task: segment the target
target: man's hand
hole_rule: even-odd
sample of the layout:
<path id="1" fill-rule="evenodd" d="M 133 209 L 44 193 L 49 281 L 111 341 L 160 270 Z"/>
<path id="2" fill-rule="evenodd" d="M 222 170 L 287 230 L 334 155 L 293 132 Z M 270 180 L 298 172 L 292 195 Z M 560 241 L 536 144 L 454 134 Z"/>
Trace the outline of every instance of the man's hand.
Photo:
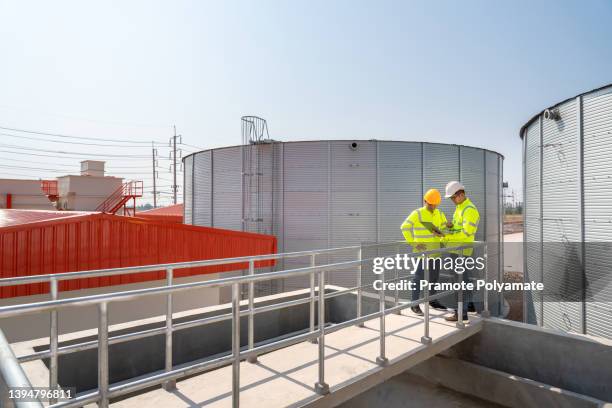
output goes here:
<path id="1" fill-rule="evenodd" d="M 422 251 L 426 250 L 426 245 L 422 243 L 418 244 L 417 243 L 416 248 L 417 250 Z"/>
<path id="2" fill-rule="evenodd" d="M 433 235 L 437 237 L 443 237 L 444 235 L 437 227 L 433 227 L 432 230 Z"/>

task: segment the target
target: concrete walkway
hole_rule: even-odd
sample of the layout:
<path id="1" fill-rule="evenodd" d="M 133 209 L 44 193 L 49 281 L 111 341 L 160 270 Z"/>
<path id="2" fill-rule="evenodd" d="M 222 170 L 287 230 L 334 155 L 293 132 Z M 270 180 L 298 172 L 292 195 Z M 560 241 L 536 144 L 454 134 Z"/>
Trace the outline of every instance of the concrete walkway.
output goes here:
<path id="1" fill-rule="evenodd" d="M 445 313 L 431 309 L 430 336 L 434 339 L 431 345 L 423 345 L 420 341 L 424 329 L 422 319 L 405 310 L 402 315 L 388 315 L 386 322 L 386 347 L 389 364 L 383 368 L 376 364 L 376 358 L 379 354 L 379 319 L 367 321 L 364 328 L 349 327 L 326 336 L 325 380 L 330 386 L 331 393 L 322 397 L 316 394 L 313 387 L 318 375 L 317 355 L 318 345 L 304 342 L 260 356 L 257 363 L 242 362 L 240 369 L 240 406 L 245 407 L 277 407 L 298 406 L 321 407 L 334 406 L 352 398 L 463 340 L 481 330 L 482 322 L 479 318 L 470 316 L 470 323 L 463 329 L 457 329 L 454 324 L 443 320 Z M 113 407 L 210 407 L 230 407 L 232 403 L 231 392 L 231 365 L 177 382 L 177 390 L 168 392 L 160 388 L 114 403 Z"/>

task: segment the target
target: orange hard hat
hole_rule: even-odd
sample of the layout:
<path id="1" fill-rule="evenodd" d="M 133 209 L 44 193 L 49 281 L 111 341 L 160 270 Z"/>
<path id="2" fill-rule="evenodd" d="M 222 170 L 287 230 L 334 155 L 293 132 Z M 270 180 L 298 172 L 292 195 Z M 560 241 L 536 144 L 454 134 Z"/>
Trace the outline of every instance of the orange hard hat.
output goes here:
<path id="1" fill-rule="evenodd" d="M 429 204 L 435 205 L 439 205 L 441 202 L 441 196 L 440 192 L 436 189 L 430 189 L 425 193 L 424 197 L 424 201 L 428 203 Z"/>

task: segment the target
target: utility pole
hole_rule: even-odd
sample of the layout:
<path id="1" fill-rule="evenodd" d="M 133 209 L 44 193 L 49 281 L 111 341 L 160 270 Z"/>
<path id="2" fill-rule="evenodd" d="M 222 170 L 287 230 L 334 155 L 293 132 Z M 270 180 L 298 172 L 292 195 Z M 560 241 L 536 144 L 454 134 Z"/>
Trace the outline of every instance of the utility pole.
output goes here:
<path id="1" fill-rule="evenodd" d="M 176 127 L 174 124 L 173 128 L 174 130 L 174 134 L 170 142 L 170 147 L 172 148 L 171 155 L 172 164 L 173 180 L 173 184 L 172 188 L 173 192 L 173 203 L 177 205 L 177 193 L 178 189 L 177 180 L 177 150 L 176 146 L 177 142 L 177 138 L 181 138 L 179 143 L 182 143 L 182 136 L 176 134 Z"/>
<path id="2" fill-rule="evenodd" d="M 153 204 L 154 208 L 157 208 L 157 200 L 156 179 L 156 156 L 157 154 L 154 142 L 152 142 L 152 165 L 153 187 Z"/>
<path id="3" fill-rule="evenodd" d="M 176 156 L 177 158 L 176 149 L 176 137 L 177 139 L 176 131 L 176 127 L 174 124 L 173 129 L 174 127 L 173 146 L 173 202 L 176 206 L 177 202 L 177 175 Z"/>

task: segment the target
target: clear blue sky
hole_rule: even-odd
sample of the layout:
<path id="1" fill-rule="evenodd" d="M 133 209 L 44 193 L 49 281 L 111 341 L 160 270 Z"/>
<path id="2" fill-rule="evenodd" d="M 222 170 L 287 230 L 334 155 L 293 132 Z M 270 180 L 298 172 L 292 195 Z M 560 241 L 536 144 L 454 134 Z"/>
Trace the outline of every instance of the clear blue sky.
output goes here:
<path id="1" fill-rule="evenodd" d="M 171 124 L 176 124 L 186 143 L 207 148 L 240 143 L 240 115 L 255 114 L 267 118 L 272 137 L 280 140 L 360 138 L 436 141 L 472 145 L 496 150 L 505 156 L 505 178 L 519 191 L 521 180 L 519 127 L 537 111 L 568 97 L 612 81 L 612 1 L 520 1 L 502 2 L 480 1 L 257 1 L 243 2 L 165 1 L 68 2 L 58 1 L 1 1 L 0 6 L 0 126 L 48 131 L 73 135 L 125 139 L 166 141 L 171 134 Z M 74 168 L 78 159 L 34 157 L 2 152 L 0 156 L 0 173 L 44 177 L 43 170 L 20 169 L 6 165 L 55 169 Z M 114 148 L 64 145 L 0 135 L 0 144 L 85 153 L 128 152 L 140 155 L 150 154 L 148 148 Z M 148 158 L 110 161 L 110 167 L 135 166 L 148 183 Z M 167 160 L 160 163 L 160 177 L 169 179 Z M 167 147 L 159 150 L 166 157 Z"/>

